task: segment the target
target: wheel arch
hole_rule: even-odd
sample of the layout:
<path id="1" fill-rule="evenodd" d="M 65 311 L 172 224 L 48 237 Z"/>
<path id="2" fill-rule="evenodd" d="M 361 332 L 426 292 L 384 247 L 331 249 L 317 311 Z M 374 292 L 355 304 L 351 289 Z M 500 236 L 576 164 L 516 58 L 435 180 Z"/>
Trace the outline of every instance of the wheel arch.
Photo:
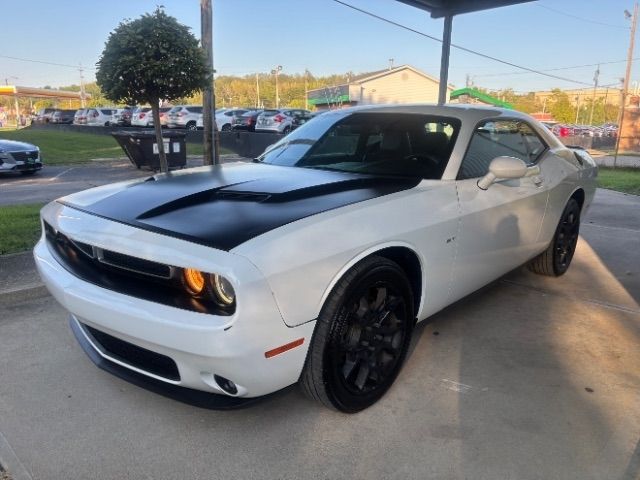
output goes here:
<path id="1" fill-rule="evenodd" d="M 398 264 L 406 274 L 412 288 L 412 292 L 414 296 L 414 312 L 417 317 L 422 307 L 425 295 L 424 274 L 425 268 L 425 264 L 424 260 L 413 245 L 403 242 L 393 242 L 388 244 L 378 245 L 365 250 L 353 258 L 338 271 L 324 291 L 320 302 L 320 306 L 324 305 L 330 293 L 341 278 L 355 265 L 366 258 L 376 255 L 386 258 Z"/>
<path id="2" fill-rule="evenodd" d="M 585 194 L 584 190 L 580 187 L 579 186 L 572 194 L 567 201 L 572 198 L 576 200 L 580 208 L 581 213 L 582 211 L 585 200 Z"/>

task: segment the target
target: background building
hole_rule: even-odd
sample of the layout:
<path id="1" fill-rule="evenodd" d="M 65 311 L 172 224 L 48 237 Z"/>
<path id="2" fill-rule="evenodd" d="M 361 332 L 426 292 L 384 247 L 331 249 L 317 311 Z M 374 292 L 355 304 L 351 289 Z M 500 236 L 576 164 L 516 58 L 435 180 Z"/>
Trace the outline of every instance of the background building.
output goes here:
<path id="1" fill-rule="evenodd" d="M 347 83 L 315 89 L 308 92 L 308 104 L 319 109 L 340 108 L 359 105 L 398 103 L 437 103 L 439 83 L 438 79 L 408 65 L 397 67 L 360 75 L 350 79 Z M 454 90 L 450 85 L 447 92 Z"/>

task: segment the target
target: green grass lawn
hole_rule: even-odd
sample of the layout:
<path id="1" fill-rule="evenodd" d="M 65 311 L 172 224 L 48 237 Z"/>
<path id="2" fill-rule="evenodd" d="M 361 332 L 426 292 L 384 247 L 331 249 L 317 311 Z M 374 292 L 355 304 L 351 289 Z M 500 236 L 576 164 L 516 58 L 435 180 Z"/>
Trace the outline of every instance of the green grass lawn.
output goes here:
<path id="1" fill-rule="evenodd" d="M 33 248 L 40 235 L 40 229 L 39 212 L 43 205 L 41 204 L 26 204 L 28 205 L 4 206 L 0 206 L 0 255 L 22 251 Z"/>
<path id="2" fill-rule="evenodd" d="M 60 165 L 84 163 L 96 158 L 109 158 L 126 156 L 112 136 L 58 131 L 36 130 L 28 129 L 5 131 L 0 131 L 0 138 L 31 143 L 39 147 L 41 151 L 45 165 Z"/>
<path id="3" fill-rule="evenodd" d="M 640 169 L 634 168 L 618 168 L 600 167 L 598 174 L 598 186 L 600 187 L 636 195 L 640 195 Z"/>
<path id="4" fill-rule="evenodd" d="M 27 142 L 38 146 L 41 150 L 45 165 L 63 165 L 85 163 L 97 158 L 116 158 L 127 156 L 111 135 L 100 135 L 88 133 L 67 132 L 52 130 L 33 130 L 28 128 L 19 130 L 0 130 L 0 139 L 6 139 Z M 194 143 L 187 143 L 187 155 L 203 155 L 203 149 L 202 144 Z M 220 154 L 234 153 L 226 149 L 221 148 Z"/>

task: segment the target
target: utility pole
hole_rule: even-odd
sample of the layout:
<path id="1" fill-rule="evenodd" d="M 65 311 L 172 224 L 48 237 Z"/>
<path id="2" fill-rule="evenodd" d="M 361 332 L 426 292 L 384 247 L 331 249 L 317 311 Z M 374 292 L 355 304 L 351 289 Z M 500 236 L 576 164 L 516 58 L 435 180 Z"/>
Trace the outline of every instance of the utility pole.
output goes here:
<path id="1" fill-rule="evenodd" d="M 389 70 L 392 70 L 394 67 L 394 58 L 390 58 L 388 59 L 389 63 Z"/>
<path id="2" fill-rule="evenodd" d="M 256 108 L 257 110 L 260 106 L 260 98 L 259 79 L 259 73 L 256 73 Z"/>
<path id="3" fill-rule="evenodd" d="M 80 76 L 80 98 L 81 108 L 85 108 L 86 104 L 85 97 L 86 96 L 85 91 L 84 79 L 83 70 L 84 70 L 81 63 L 80 63 L 78 68 Z"/>
<path id="4" fill-rule="evenodd" d="M 203 91 L 203 125 L 204 129 L 203 142 L 204 165 L 215 165 L 219 164 L 219 139 L 215 125 L 215 102 L 214 79 L 213 56 L 212 15 L 212 0 L 200 0 L 201 14 L 201 44 L 205 54 L 207 69 L 211 77 Z"/>
<path id="5" fill-rule="evenodd" d="M 616 167 L 618 153 L 620 141 L 622 134 L 626 102 L 626 97 L 630 81 L 633 53 L 638 13 L 638 3 L 636 2 L 634 6 L 634 12 L 632 16 L 626 9 L 624 13 L 627 19 L 631 19 L 631 25 L 630 42 L 628 50 L 627 65 L 623 85 L 623 89 L 621 97 L 622 102 L 619 116 L 618 133 L 617 137 L 614 157 L 613 168 Z"/>
<path id="6" fill-rule="evenodd" d="M 304 75 L 305 93 L 305 109 L 307 110 L 309 109 L 308 100 L 308 76 L 309 72 L 308 69 L 305 69 Z"/>
<path id="7" fill-rule="evenodd" d="M 580 96 L 578 93 L 575 98 L 576 98 L 576 116 L 575 123 L 577 126 L 578 122 L 580 105 Z"/>
<path id="8" fill-rule="evenodd" d="M 592 101 L 589 119 L 589 125 L 593 125 L 593 117 L 596 98 L 596 93 L 598 84 L 599 74 L 600 74 L 599 65 L 598 66 L 594 75 L 594 87 L 592 97 Z"/>
<path id="9" fill-rule="evenodd" d="M 279 100 L 280 102 L 279 95 L 278 80 L 278 76 L 283 67 L 279 64 L 277 67 L 271 70 L 271 74 L 275 75 L 275 108 L 278 109 L 279 107 Z"/>

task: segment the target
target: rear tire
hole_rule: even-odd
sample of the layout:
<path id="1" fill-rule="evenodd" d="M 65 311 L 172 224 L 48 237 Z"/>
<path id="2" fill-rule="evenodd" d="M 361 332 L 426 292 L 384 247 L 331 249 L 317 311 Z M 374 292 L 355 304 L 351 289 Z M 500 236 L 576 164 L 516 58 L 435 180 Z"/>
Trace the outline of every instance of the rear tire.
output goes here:
<path id="1" fill-rule="evenodd" d="M 410 284 L 402 269 L 394 262 L 382 257 L 371 256 L 358 263 L 340 279 L 325 302 L 318 319 L 300 380 L 301 388 L 306 395 L 328 407 L 348 413 L 354 413 L 369 407 L 383 396 L 393 383 L 401 368 L 407 353 L 414 324 L 413 296 Z"/>
<path id="2" fill-rule="evenodd" d="M 188 122 L 186 125 L 186 129 L 192 131 L 198 130 L 197 129 L 197 127 L 196 122 Z"/>
<path id="3" fill-rule="evenodd" d="M 580 207 L 575 199 L 571 198 L 567 204 L 562 214 L 554 236 L 550 244 L 544 252 L 529 262 L 528 267 L 532 272 L 542 275 L 557 277 L 562 275 L 568 270 L 574 254 L 579 234 L 580 220 Z"/>
<path id="4" fill-rule="evenodd" d="M 289 134 L 291 132 L 291 128 L 290 126 L 286 126 L 283 130 L 282 134 L 283 133 L 285 135 Z"/>

